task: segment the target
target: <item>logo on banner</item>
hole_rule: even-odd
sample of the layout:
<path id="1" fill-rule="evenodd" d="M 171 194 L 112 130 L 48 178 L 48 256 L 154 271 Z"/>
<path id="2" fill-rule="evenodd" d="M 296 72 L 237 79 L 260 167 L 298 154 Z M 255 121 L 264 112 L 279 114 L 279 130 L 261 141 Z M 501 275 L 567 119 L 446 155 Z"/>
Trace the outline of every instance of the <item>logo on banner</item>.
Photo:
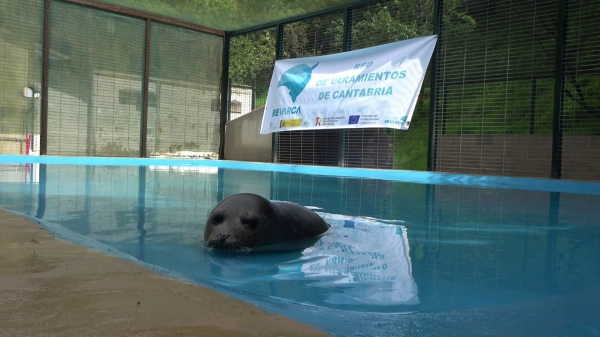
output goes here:
<path id="1" fill-rule="evenodd" d="M 302 125 L 302 119 L 288 119 L 284 120 L 281 120 L 280 123 L 280 128 L 289 127 L 298 127 Z"/>
<path id="2" fill-rule="evenodd" d="M 349 119 L 348 124 L 357 124 L 359 123 L 360 115 L 351 115 L 350 117 L 349 115 Z"/>
<path id="3" fill-rule="evenodd" d="M 323 120 L 323 118 L 321 117 L 316 117 L 315 127 L 316 126 L 321 126 L 321 124 Z"/>
<path id="4" fill-rule="evenodd" d="M 311 67 L 305 64 L 297 65 L 289 69 L 283 73 L 278 83 L 278 87 L 285 86 L 288 90 L 291 97 L 293 103 L 295 103 L 297 98 L 304 89 L 310 80 L 312 75 L 312 71 L 316 68 L 319 62 L 318 62 Z"/>
<path id="5" fill-rule="evenodd" d="M 411 122 L 407 121 L 407 116 L 403 116 L 403 117 L 398 120 L 399 119 L 392 119 L 386 120 L 385 119 L 384 124 L 393 124 L 402 125 L 410 123 Z"/>

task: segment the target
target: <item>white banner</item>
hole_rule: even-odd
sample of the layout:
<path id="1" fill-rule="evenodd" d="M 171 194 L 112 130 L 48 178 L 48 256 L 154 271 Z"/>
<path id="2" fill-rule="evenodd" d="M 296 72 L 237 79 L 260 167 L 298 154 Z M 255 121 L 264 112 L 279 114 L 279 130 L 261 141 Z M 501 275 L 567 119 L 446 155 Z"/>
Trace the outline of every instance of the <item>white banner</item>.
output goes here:
<path id="1" fill-rule="evenodd" d="M 276 61 L 268 95 L 261 130 L 262 134 L 280 131 L 337 128 L 385 127 L 408 130 L 426 70 L 434 49 L 437 37 L 433 35 L 342 53 L 323 56 L 282 60 Z"/>

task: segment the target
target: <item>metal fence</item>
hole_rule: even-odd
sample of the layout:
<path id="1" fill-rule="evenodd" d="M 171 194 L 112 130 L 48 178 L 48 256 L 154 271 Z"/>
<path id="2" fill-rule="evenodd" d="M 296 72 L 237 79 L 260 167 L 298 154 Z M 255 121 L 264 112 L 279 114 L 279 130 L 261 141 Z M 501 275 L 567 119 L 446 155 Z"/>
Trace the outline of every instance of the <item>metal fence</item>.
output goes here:
<path id="1" fill-rule="evenodd" d="M 24 0 L 20 1 L 0 0 L 0 87 L 0 153 L 42 154 L 71 156 L 136 157 L 162 156 L 217 157 L 219 152 L 221 71 L 223 32 L 87 0 Z"/>
<path id="2" fill-rule="evenodd" d="M 456 0 L 419 1 L 387 0 L 344 6 L 312 16 L 294 18 L 270 26 L 230 33 L 230 79 L 237 84 L 254 83 L 259 98 L 265 96 L 275 59 L 331 54 L 431 34 L 438 34 L 438 44 L 417 104 L 410 130 L 402 131 L 388 129 L 336 130 L 283 132 L 275 135 L 274 161 L 283 163 L 421 170 L 515 176 L 525 176 L 596 180 L 600 178 L 600 38 L 592 32 L 600 30 L 600 7 L 593 1 L 557 0 L 516 1 Z M 247 67 L 244 74 L 237 69 L 242 60 L 253 54 L 268 55 L 269 59 L 260 59 L 253 73 Z"/>
<path id="3" fill-rule="evenodd" d="M 281 163 L 420 170 L 498 175 L 600 180 L 600 36 L 600 7 L 592 0 L 535 0 L 523 2 L 482 0 L 368 0 L 278 22 L 232 32 L 223 32 L 90 0 L 0 0 L 0 153 L 11 153 L 88 156 L 201 156 L 214 158 L 222 153 L 225 123 L 265 104 L 274 60 L 337 53 L 437 33 L 438 41 L 409 130 L 367 129 L 282 132 L 274 136 L 273 161 Z"/>

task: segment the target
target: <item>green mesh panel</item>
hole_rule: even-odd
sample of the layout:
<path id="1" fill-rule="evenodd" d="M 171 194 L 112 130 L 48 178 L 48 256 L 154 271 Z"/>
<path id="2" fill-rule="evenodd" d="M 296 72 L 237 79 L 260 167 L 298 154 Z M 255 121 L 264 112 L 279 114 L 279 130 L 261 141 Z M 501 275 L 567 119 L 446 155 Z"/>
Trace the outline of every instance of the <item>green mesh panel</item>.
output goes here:
<path id="1" fill-rule="evenodd" d="M 388 168 L 418 170 L 427 170 L 428 134 L 429 128 L 428 123 L 430 100 L 430 73 L 427 71 L 418 101 L 414 111 L 409 130 L 402 130 L 378 128 L 352 129 L 347 130 L 344 141 L 345 151 L 345 166 L 354 167 Z M 349 50 L 355 50 L 417 37 L 432 35 L 433 1 L 391 0 L 356 7 L 351 11 L 350 26 L 351 36 Z"/>
<path id="2" fill-rule="evenodd" d="M 276 28 L 269 28 L 248 33 L 230 38 L 230 59 L 229 66 L 230 86 L 231 84 L 230 93 L 229 120 L 234 119 L 254 109 L 265 105 L 275 60 Z"/>
<path id="3" fill-rule="evenodd" d="M 438 171 L 501 175 L 549 177 L 551 168 L 554 71 L 556 42 L 554 36 L 557 2 L 553 0 L 487 2 L 465 0 L 457 2 L 444 0 L 439 45 L 439 61 L 438 86 L 435 119 L 434 169 Z"/>
<path id="4" fill-rule="evenodd" d="M 573 179 L 586 179 L 600 180 L 600 38 L 598 34 L 600 30 L 600 5 L 593 1 L 579 1 L 569 0 L 567 4 L 567 27 L 564 65 L 565 69 L 564 80 L 565 85 L 563 98 L 564 104 L 562 115 L 563 136 L 561 140 L 562 160 L 562 177 Z"/>
<path id="5" fill-rule="evenodd" d="M 342 52 L 342 47 L 341 43 L 343 34 L 343 10 L 287 24 L 283 26 L 283 59 L 325 55 Z M 279 132 L 275 134 L 276 153 L 275 155 L 277 162 L 295 164 L 337 166 L 339 162 L 341 130 L 307 130 L 305 131 L 293 131 Z"/>
<path id="6" fill-rule="evenodd" d="M 140 139 L 142 100 L 142 81 L 144 66 L 145 20 L 137 19 L 68 3 L 52 0 L 51 5 L 49 83 L 48 131 L 48 141 L 47 150 L 49 155 L 138 157 L 140 153 Z"/>
<path id="7" fill-rule="evenodd" d="M 39 126 L 41 106 L 41 99 L 35 95 L 41 93 L 43 29 L 43 20 L 44 6 L 43 2 L 32 0 L 15 1 L 11 0 L 0 0 L 0 154 L 24 154 L 28 153 L 27 145 L 33 140 L 36 144 L 30 145 L 29 150 L 39 150 Z"/>
<path id="8" fill-rule="evenodd" d="M 151 58 L 148 119 L 148 155 L 177 154 L 178 151 L 193 151 L 188 155 L 217 156 L 219 143 L 219 127 L 220 115 L 219 110 L 222 45 L 221 37 L 159 23 L 153 23 L 151 34 Z"/>

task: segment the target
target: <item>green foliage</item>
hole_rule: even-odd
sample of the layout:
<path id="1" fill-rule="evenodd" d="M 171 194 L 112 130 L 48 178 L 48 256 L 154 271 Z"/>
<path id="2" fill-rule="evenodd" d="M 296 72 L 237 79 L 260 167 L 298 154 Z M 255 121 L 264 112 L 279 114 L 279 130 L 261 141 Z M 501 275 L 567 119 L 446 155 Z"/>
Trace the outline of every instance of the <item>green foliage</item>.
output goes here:
<path id="1" fill-rule="evenodd" d="M 446 134 L 484 135 L 491 134 L 552 134 L 554 103 L 554 71 L 556 59 L 556 2 L 551 0 L 538 0 L 534 2 L 491 3 L 487 1 L 469 1 L 468 13 L 474 23 L 468 33 L 454 25 L 443 27 L 443 38 L 440 45 L 442 60 L 441 82 L 445 93 L 437 111 L 443 110 L 443 129 Z M 600 21 L 593 19 L 600 15 L 600 6 L 591 2 L 581 2 L 570 4 L 572 10 L 569 14 L 569 28 L 565 58 L 565 92 L 562 124 L 565 135 L 575 134 L 600 135 L 600 80 L 597 67 L 589 66 L 598 62 L 596 49 L 600 41 L 596 32 L 600 27 Z M 455 13 L 452 20 L 444 9 L 444 24 L 455 19 L 464 17 L 459 13 Z"/>
<path id="2" fill-rule="evenodd" d="M 527 134 L 532 130 L 537 134 L 551 134 L 552 130 L 553 106 L 553 80 L 538 80 L 535 85 L 535 92 L 532 97 L 532 80 L 520 80 L 522 81 L 500 82 L 480 84 L 471 84 L 460 86 L 450 86 L 446 88 L 446 99 L 442 125 L 445 134 L 481 135 L 498 134 Z"/>
<path id="3" fill-rule="evenodd" d="M 416 107 L 411 121 L 411 125 L 409 129 L 405 131 L 396 130 L 395 142 L 394 161 L 393 167 L 394 169 L 427 171 L 428 146 L 429 112 L 429 97 L 421 98 Z M 424 90 L 429 92 L 429 87 Z"/>
<path id="4" fill-rule="evenodd" d="M 580 75 L 578 76 L 570 76 L 565 86 L 566 95 L 563 116 L 563 133 L 566 135 L 600 135 L 600 76 Z"/>
<path id="5" fill-rule="evenodd" d="M 257 79 L 262 82 L 270 80 L 270 73 L 272 72 L 275 59 L 275 33 L 274 29 L 264 29 L 266 30 L 257 31 L 235 37 L 231 39 L 230 50 L 230 61 L 229 72 L 230 80 L 235 84 L 253 84 Z"/>
<path id="6" fill-rule="evenodd" d="M 316 1 L 294 0 L 274 0 L 268 1 L 258 0 L 131 0 L 101 0 L 104 2 L 172 18 L 221 30 L 236 30 L 305 14 L 353 2 L 356 0 L 324 0 Z"/>
<path id="7" fill-rule="evenodd" d="M 395 0 L 376 4 L 370 8 L 358 13 L 352 28 L 352 49 L 359 49 L 385 43 L 408 39 L 432 34 L 433 0 L 417 1 L 416 6 L 413 0 L 409 6 L 406 0 Z M 411 8 L 411 11 L 407 11 L 406 8 Z"/>
<path id="8" fill-rule="evenodd" d="M 284 42 L 283 59 L 323 55 L 342 52 L 342 45 L 337 42 L 341 37 L 343 22 L 341 13 L 334 13 L 287 24 L 284 28 Z"/>

